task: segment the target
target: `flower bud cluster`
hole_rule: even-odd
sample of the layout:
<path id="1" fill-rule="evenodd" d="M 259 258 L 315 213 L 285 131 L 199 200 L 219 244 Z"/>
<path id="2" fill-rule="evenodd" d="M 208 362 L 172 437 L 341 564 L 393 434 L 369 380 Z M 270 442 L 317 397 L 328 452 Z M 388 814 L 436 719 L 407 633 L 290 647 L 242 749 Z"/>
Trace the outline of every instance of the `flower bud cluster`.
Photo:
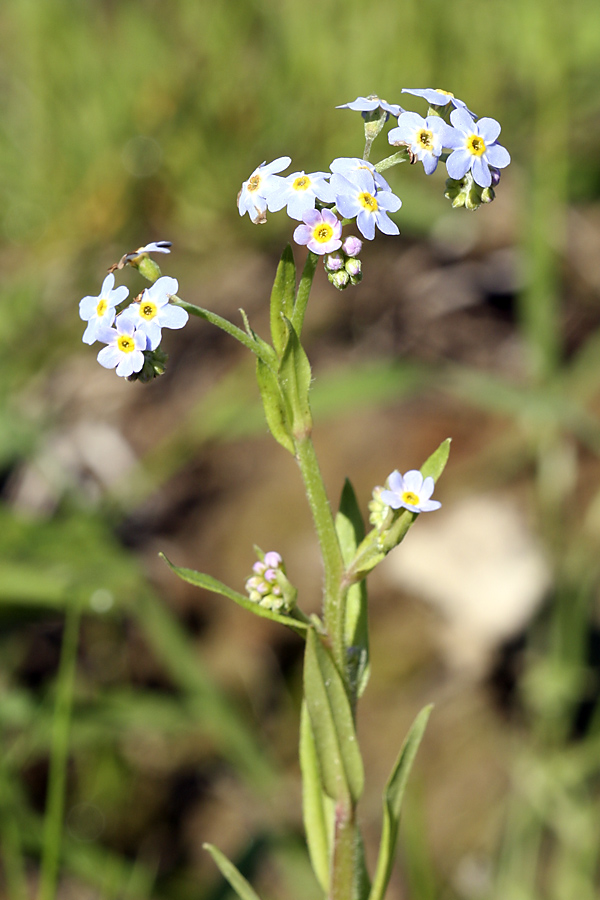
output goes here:
<path id="1" fill-rule="evenodd" d="M 249 595 L 249 599 L 264 608 L 277 612 L 289 612 L 295 604 L 296 591 L 286 577 L 284 564 L 281 555 L 273 550 L 264 554 L 256 547 L 260 559 L 252 566 L 253 574 L 246 580 L 245 588 Z"/>
<path id="2" fill-rule="evenodd" d="M 349 285 L 356 285 L 362 281 L 362 265 L 361 260 L 357 258 L 362 248 L 362 241 L 354 236 L 349 236 L 344 242 L 340 249 L 328 255 L 323 262 L 329 282 L 339 290 L 343 290 Z"/>

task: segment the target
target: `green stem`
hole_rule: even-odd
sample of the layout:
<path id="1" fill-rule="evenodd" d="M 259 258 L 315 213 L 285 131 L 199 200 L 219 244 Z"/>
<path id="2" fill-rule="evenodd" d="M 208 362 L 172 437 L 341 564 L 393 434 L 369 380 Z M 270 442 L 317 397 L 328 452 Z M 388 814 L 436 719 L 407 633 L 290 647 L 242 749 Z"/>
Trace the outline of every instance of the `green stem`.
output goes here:
<path id="1" fill-rule="evenodd" d="M 357 838 L 355 810 L 349 799 L 348 801 L 340 801 L 336 807 L 331 881 L 329 894 L 330 900 L 347 900 L 356 896 L 357 870 Z"/>
<path id="2" fill-rule="evenodd" d="M 307 305 L 319 257 L 311 251 L 309 251 L 303 270 L 298 289 L 291 321 L 298 337 L 300 338 L 302 330 Z"/>
<path id="3" fill-rule="evenodd" d="M 203 308 L 197 306 L 186 302 L 176 296 L 172 296 L 171 299 L 174 304 L 184 309 L 190 314 L 201 318 L 216 326 L 237 340 L 257 355 L 262 357 L 258 343 L 244 331 L 224 318 Z"/>
<path id="4" fill-rule="evenodd" d="M 325 628 L 331 639 L 333 655 L 341 675 L 346 682 L 347 670 L 344 647 L 344 621 L 346 592 L 342 590 L 343 560 L 331 508 L 328 500 L 311 436 L 307 435 L 296 440 L 296 457 L 299 464 L 308 500 L 321 549 L 325 574 L 324 616 Z"/>
<path id="5" fill-rule="evenodd" d="M 49 777 L 43 835 L 42 856 L 39 895 L 39 900 L 53 900 L 56 894 L 56 888 L 64 814 L 69 735 L 72 711 L 80 614 L 80 607 L 77 600 L 71 600 L 67 605 L 66 616 L 57 684 L 57 689 L 51 748 Z"/>

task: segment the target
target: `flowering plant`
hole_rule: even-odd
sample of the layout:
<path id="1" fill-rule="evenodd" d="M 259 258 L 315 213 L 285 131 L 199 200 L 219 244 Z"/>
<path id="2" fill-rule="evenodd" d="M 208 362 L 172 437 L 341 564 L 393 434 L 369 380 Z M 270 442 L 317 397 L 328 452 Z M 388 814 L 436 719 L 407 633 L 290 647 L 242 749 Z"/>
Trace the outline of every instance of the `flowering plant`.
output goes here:
<path id="1" fill-rule="evenodd" d="M 304 693 L 300 726 L 300 762 L 303 780 L 304 821 L 310 860 L 323 894 L 335 900 L 383 900 L 391 874 L 404 788 L 431 709 L 427 707 L 416 717 L 384 789 L 381 846 L 372 880 L 366 869 L 356 810 L 364 786 L 364 772 L 356 731 L 356 706 L 366 687 L 370 670 L 366 576 L 400 543 L 421 513 L 438 510 L 442 504 L 431 496 L 448 459 L 450 440 L 446 438 L 417 471 L 391 472 L 384 486 L 375 487 L 369 505 L 371 530 L 366 531 L 356 493 L 346 479 L 335 516 L 326 493 L 313 444 L 310 399 L 312 370 L 301 340 L 305 315 L 319 257 L 333 286 L 341 290 L 361 282 L 363 241 L 354 234 L 343 236 L 343 229 L 353 222 L 365 240 L 373 240 L 377 230 L 396 236 L 400 229 L 391 217 L 402 205 L 382 173 L 399 163 L 421 161 L 428 176 L 444 161 L 449 175 L 445 190 L 454 207 L 473 209 L 494 199 L 493 186 L 511 157 L 497 141 L 501 126 L 491 118 L 476 120 L 463 102 L 444 91 L 404 89 L 404 93 L 426 99 L 430 105 L 425 117 L 371 95 L 343 105 L 364 118 L 365 144 L 363 158 L 341 157 L 332 161 L 328 172 L 281 174 L 292 162 L 288 156 L 257 166 L 238 194 L 238 211 L 260 225 L 268 214 L 284 209 L 297 222 L 292 239 L 309 250 L 299 280 L 292 248 L 287 245 L 278 267 L 270 299 L 270 341 L 256 334 L 242 310 L 243 328 L 178 296 L 178 281 L 163 275 L 150 254 L 171 252 L 169 242 L 154 242 L 124 255 L 106 277 L 99 295 L 82 299 L 79 314 L 87 323 L 84 342 L 103 341 L 97 361 L 130 380 L 149 381 L 163 372 L 168 358 L 161 348 L 162 328 L 183 328 L 191 314 L 218 326 L 255 355 L 257 380 L 268 428 L 275 439 L 297 462 L 320 546 L 324 576 L 322 615 L 307 615 L 299 604 L 296 590 L 279 551 L 259 551 L 242 593 L 206 574 L 165 562 L 184 581 L 226 597 L 250 612 L 285 625 L 305 640 Z M 241 900 L 257 900 L 256 892 L 215 846 L 205 845 Z M 152 284 L 129 302 L 127 288 L 114 288 L 114 273 L 129 264 Z M 395 153 L 375 164 L 370 161 L 371 147 L 390 117 L 398 119 L 387 135 Z"/>

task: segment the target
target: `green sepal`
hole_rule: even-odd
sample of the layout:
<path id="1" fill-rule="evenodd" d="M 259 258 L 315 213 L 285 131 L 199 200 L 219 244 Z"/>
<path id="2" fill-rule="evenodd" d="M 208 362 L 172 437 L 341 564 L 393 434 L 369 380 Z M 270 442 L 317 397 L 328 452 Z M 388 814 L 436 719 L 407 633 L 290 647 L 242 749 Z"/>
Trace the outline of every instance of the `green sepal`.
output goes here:
<path id="1" fill-rule="evenodd" d="M 355 804 L 362 793 L 364 782 L 364 771 L 355 729 L 352 711 L 342 678 L 329 651 L 313 629 L 308 628 L 304 672 L 304 692 L 314 740 L 323 789 L 333 800 L 347 802 L 351 798 Z"/>
<path id="2" fill-rule="evenodd" d="M 346 647 L 349 682 L 352 696 L 356 698 L 361 696 L 365 689 L 370 675 L 366 580 L 351 585 L 347 592 L 344 642 Z M 355 556 L 358 545 L 364 538 L 364 525 L 355 493 L 350 481 L 346 479 L 341 495 L 339 511 L 336 517 L 335 524 L 344 564 L 349 565 Z"/>
<path id="3" fill-rule="evenodd" d="M 408 778 L 433 706 L 429 705 L 417 715 L 404 742 L 383 793 L 383 819 L 382 834 L 376 870 L 371 891 L 368 900 L 383 900 L 389 882 L 395 854 L 402 803 Z"/>
<path id="4" fill-rule="evenodd" d="M 261 358 L 257 358 L 256 375 L 268 427 L 275 440 L 293 455 L 295 454 L 295 447 L 288 419 L 288 411 L 280 387 L 278 378 L 269 366 L 265 364 Z"/>
<path id="5" fill-rule="evenodd" d="M 299 757 L 302 779 L 303 819 L 309 855 L 314 873 L 324 893 L 327 894 L 329 887 L 332 834 L 334 803 L 323 791 L 315 744 L 310 720 L 305 701 L 301 708 L 300 728 Z"/>
<path id="6" fill-rule="evenodd" d="M 218 848 L 213 845 L 205 842 L 202 847 L 209 852 L 224 877 L 241 900 L 260 900 L 260 898 L 249 883 L 236 867 Z"/>
<path id="7" fill-rule="evenodd" d="M 132 260 L 131 265 L 137 268 L 141 275 L 153 284 L 161 275 L 161 270 L 157 263 L 153 259 L 146 255 L 142 255 Z"/>
<path id="8" fill-rule="evenodd" d="M 270 298 L 270 323 L 272 340 L 276 353 L 281 357 L 287 341 L 287 329 L 282 317 L 291 319 L 293 313 L 296 283 L 296 268 L 292 248 L 288 243 L 283 252 L 277 270 Z"/>
<path id="9" fill-rule="evenodd" d="M 363 578 L 384 559 L 387 554 L 402 541 L 419 514 L 405 509 L 401 509 L 389 528 L 383 532 L 378 528 L 373 528 L 366 536 L 358 548 L 354 558 L 348 569 L 348 574 L 352 579 L 357 581 Z M 424 478 L 431 475 L 436 483 L 444 470 L 449 456 L 451 440 L 449 437 L 441 443 L 425 462 L 420 470 Z"/>
<path id="10" fill-rule="evenodd" d="M 226 597 L 254 614 L 286 625 L 301 635 L 307 630 L 308 626 L 305 622 L 276 612 L 263 607 L 253 602 L 247 597 L 237 592 L 211 576 L 191 569 L 176 566 L 162 553 L 158 555 L 164 560 L 174 573 L 183 580 L 195 586 Z"/>
<path id="11" fill-rule="evenodd" d="M 309 433 L 312 427 L 312 417 L 308 398 L 311 381 L 311 370 L 309 361 L 290 320 L 284 316 L 282 319 L 286 327 L 287 335 L 286 342 L 279 368 L 279 383 L 286 403 L 288 415 L 295 435 L 303 435 Z"/>

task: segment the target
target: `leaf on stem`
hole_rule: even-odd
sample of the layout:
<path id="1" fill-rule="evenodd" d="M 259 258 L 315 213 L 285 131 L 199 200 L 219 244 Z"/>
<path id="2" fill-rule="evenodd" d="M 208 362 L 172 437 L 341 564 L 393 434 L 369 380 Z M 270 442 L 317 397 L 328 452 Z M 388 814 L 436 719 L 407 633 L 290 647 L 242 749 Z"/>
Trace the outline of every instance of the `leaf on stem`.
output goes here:
<path id="1" fill-rule="evenodd" d="M 312 628 L 308 628 L 304 672 L 304 692 L 324 791 L 334 800 L 357 802 L 363 790 L 364 777 L 363 766 L 357 739 L 351 707 L 342 678 L 329 651 Z"/>
<path id="2" fill-rule="evenodd" d="M 312 427 L 312 417 L 308 398 L 311 384 L 311 370 L 309 360 L 290 320 L 283 316 L 287 332 L 286 342 L 279 368 L 279 383 L 287 405 L 288 413 L 295 434 L 308 433 Z"/>
<path id="3" fill-rule="evenodd" d="M 304 622 L 262 607 L 252 601 L 247 597 L 230 588 L 212 576 L 186 568 L 176 566 L 162 553 L 158 554 L 175 573 L 183 580 L 198 587 L 226 597 L 254 614 L 283 624 L 300 634 L 306 631 L 308 627 Z"/>
<path id="4" fill-rule="evenodd" d="M 283 317 L 291 319 L 293 311 L 296 285 L 296 268 L 292 249 L 289 243 L 284 250 L 278 266 L 270 300 L 270 322 L 273 345 L 278 355 L 281 356 L 284 350 L 287 339 L 287 330 Z"/>
<path id="5" fill-rule="evenodd" d="M 215 846 L 205 842 L 203 846 L 210 854 L 224 877 L 241 900 L 260 900 L 259 896 L 232 862 Z"/>
<path id="6" fill-rule="evenodd" d="M 268 427 L 275 440 L 293 455 L 295 454 L 295 447 L 288 419 L 287 407 L 282 394 L 277 376 L 272 371 L 261 359 L 257 358 L 256 375 Z"/>
<path id="7" fill-rule="evenodd" d="M 381 841 L 376 871 L 371 891 L 368 900 L 383 900 L 390 878 L 395 853 L 402 803 L 408 778 L 433 706 L 429 704 L 417 715 L 404 742 L 384 790 L 383 799 L 383 824 Z"/>
<path id="8" fill-rule="evenodd" d="M 330 872 L 330 849 L 331 841 L 329 829 L 333 820 L 334 803 L 324 792 L 321 781 L 317 754 L 310 720 L 305 701 L 301 709 L 299 755 L 302 779 L 303 819 L 309 854 L 313 870 L 324 893 L 328 893 Z"/>
<path id="9" fill-rule="evenodd" d="M 451 438 L 446 438 L 430 456 L 423 465 L 420 470 L 424 478 L 431 475 L 436 483 L 443 472 L 449 457 Z"/>
<path id="10" fill-rule="evenodd" d="M 360 697 L 366 687 L 370 673 L 366 580 L 351 585 L 347 592 L 344 642 L 346 647 L 349 675 L 349 682 L 353 697 Z M 364 525 L 355 493 L 350 481 L 346 479 L 342 492 L 339 509 L 335 522 L 344 564 L 349 565 L 355 556 L 357 548 L 364 537 Z"/>

